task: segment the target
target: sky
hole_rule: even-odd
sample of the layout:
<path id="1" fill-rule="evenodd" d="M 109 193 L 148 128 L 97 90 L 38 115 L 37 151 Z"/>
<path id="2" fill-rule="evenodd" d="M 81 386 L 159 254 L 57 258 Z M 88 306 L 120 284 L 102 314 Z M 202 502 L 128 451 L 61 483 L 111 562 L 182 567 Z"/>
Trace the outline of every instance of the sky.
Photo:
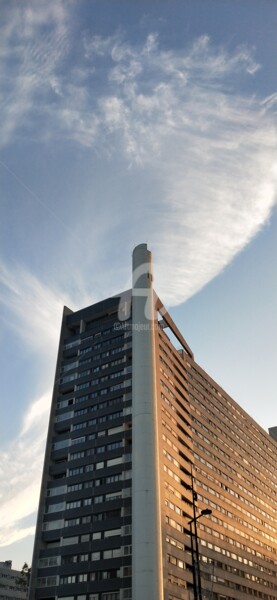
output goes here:
<path id="1" fill-rule="evenodd" d="M 265 429 L 277 425 L 276 381 L 277 339 L 276 205 L 277 7 L 276 0 L 109 0 L 0 0 L 0 337 L 1 341 L 0 508 L 0 560 L 13 560 L 14 569 L 31 562 L 36 516 L 62 310 L 65 304 L 75 311 L 130 287 L 131 255 L 136 244 L 147 243 L 153 254 L 155 288 L 195 354 L 196 361 Z"/>

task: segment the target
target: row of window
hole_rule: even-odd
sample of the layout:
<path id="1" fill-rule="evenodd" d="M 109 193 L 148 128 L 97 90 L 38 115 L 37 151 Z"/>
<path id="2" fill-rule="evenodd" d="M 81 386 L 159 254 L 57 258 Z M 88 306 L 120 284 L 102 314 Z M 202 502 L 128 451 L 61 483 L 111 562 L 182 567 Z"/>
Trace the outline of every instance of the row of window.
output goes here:
<path id="1" fill-rule="evenodd" d="M 102 437 L 110 436 L 123 431 L 124 425 L 120 425 L 115 427 L 110 427 L 107 429 L 98 429 L 98 431 L 87 436 L 87 440 L 88 439 L 91 440 Z M 86 439 L 83 435 L 81 438 L 68 438 L 61 440 L 55 441 L 52 445 L 52 450 L 58 450 L 62 449 L 78 444 L 82 443 Z M 123 413 L 128 415 L 129 409 L 127 406 Z"/>
<path id="2" fill-rule="evenodd" d="M 75 596 L 57 596 L 58 600 L 120 600 L 120 592 L 118 591 L 114 591 L 110 592 L 107 592 L 87 594 L 83 594 Z M 131 597 L 129 589 L 126 588 L 126 590 L 123 590 L 123 596 L 124 600 L 126 599 L 130 599 Z M 127 594 L 124 592 L 126 592 L 130 595 L 125 595 Z"/>
<path id="3" fill-rule="evenodd" d="M 260 456 L 266 463 L 267 466 L 270 458 L 268 455 L 270 449 L 273 448 L 274 453 L 275 451 L 274 443 L 266 436 L 262 430 L 257 428 L 253 423 L 248 423 L 248 427 L 245 429 L 245 418 L 241 411 L 227 398 L 222 396 L 222 394 L 194 368 L 188 363 L 187 364 L 191 370 L 196 373 L 197 377 L 203 380 L 208 387 L 217 395 L 216 400 L 212 393 L 208 391 L 206 387 L 204 387 L 205 392 L 215 401 L 212 403 L 213 409 L 221 415 L 221 422 L 229 422 L 231 426 L 231 431 L 238 430 L 240 435 L 236 436 L 244 445 L 245 443 L 244 438 L 247 437 L 247 446 L 255 445 L 256 454 Z M 273 469 L 270 476 L 276 479 L 274 462 L 272 465 Z M 260 455 L 261 447 L 262 445 L 265 450 L 266 456 Z M 241 428 L 237 427 L 237 423 L 240 423 Z M 201 385 L 197 379 L 195 379 L 198 385 Z M 255 462 L 258 462 L 255 456 L 254 458 Z M 222 406 L 220 411 L 218 405 Z M 188 371 L 188 376 L 192 378 Z M 231 420 L 228 416 L 228 413 L 231 417 Z M 257 472 L 259 474 L 259 468 Z"/>
<path id="4" fill-rule="evenodd" d="M 182 560 L 170 554 L 167 554 L 167 562 L 169 562 L 171 564 L 176 566 L 181 569 L 186 569 L 186 563 Z"/>
<path id="5" fill-rule="evenodd" d="M 231 551 L 225 547 L 227 546 L 221 547 L 216 544 L 209 542 L 205 540 L 201 539 L 200 541 L 201 545 L 220 553 L 225 556 L 230 557 L 240 562 L 245 562 L 241 555 Z M 246 545 L 244 545 L 226 536 L 225 537 L 224 541 L 246 552 L 271 563 L 271 564 L 275 564 L 275 562 L 252 548 Z M 200 526 L 201 529 L 201 523 Z"/>
<path id="6" fill-rule="evenodd" d="M 79 404 L 86 401 L 90 399 L 94 399 L 95 398 L 100 399 L 100 396 L 104 396 L 104 395 L 108 394 L 108 388 L 102 388 L 101 390 L 93 392 L 89 394 L 83 395 L 85 396 L 76 397 L 75 402 L 75 404 Z M 91 406 L 91 410 L 100 410 L 113 405 L 123 402 L 125 397 L 123 396 L 119 396 L 119 397 L 108 399 L 110 400 L 102 401 L 98 404 Z M 75 416 L 77 416 L 76 413 Z M 93 407 L 95 406 L 96 408 Z"/>
<path id="7" fill-rule="evenodd" d="M 70 564 L 84 562 L 96 561 L 104 559 L 117 558 L 131 554 L 131 546 L 125 546 L 121 547 L 114 548 L 82 554 L 66 555 L 62 557 L 61 563 L 62 565 L 66 564 Z"/>
<path id="8" fill-rule="evenodd" d="M 119 490 L 121 491 L 107 493 L 103 495 L 96 496 L 72 501 L 64 502 L 53 504 L 48 505 L 47 510 L 48 513 L 60 512 L 66 510 L 71 510 L 77 508 L 89 506 L 117 499 L 123 497 L 123 490 Z M 124 497 L 130 496 L 131 492 L 130 488 L 124 488 Z M 65 527 L 67 522 L 65 521 Z"/>
<path id="9" fill-rule="evenodd" d="M 178 440 L 178 442 L 188 450 L 191 451 L 191 447 L 184 438 L 179 436 L 176 430 L 176 427 L 174 430 L 169 424 L 169 423 L 162 419 L 162 426 L 170 432 L 172 436 Z M 176 426 L 181 430 L 187 441 L 188 437 L 187 433 L 183 427 L 180 424 L 179 427 L 176 421 Z"/>
<path id="10" fill-rule="evenodd" d="M 216 491 L 212 488 L 208 486 L 203 482 L 197 481 L 197 485 L 214 496 L 222 501 L 222 503 L 227 503 L 233 506 L 237 509 L 239 505 L 237 502 L 232 502 L 226 495 Z M 260 541 L 256 536 L 254 537 L 247 534 L 242 531 L 241 528 L 237 528 L 237 529 L 233 527 L 233 530 L 239 535 L 264 548 L 265 548 L 271 552 L 276 553 L 276 549 L 269 545 Z M 261 536 L 274 542 L 275 542 L 275 538 L 273 538 L 264 532 L 257 530 Z M 221 504 L 216 504 L 216 509 L 226 515 L 226 511 Z M 229 525 L 225 525 L 229 529 L 233 526 Z M 243 498 L 239 498 L 242 500 L 243 502 Z M 211 505 L 211 502 L 208 503 Z"/>
<path id="11" fill-rule="evenodd" d="M 90 392 L 91 393 L 83 395 L 75 397 L 73 395 L 69 398 L 64 399 L 57 402 L 57 408 L 60 409 L 87 401 L 91 399 L 95 399 L 100 397 L 109 393 L 109 388 L 102 388 L 102 389 Z M 120 400 L 123 401 L 125 397 L 121 396 L 120 395 Z"/>
<path id="12" fill-rule="evenodd" d="M 244 508 L 244 504 L 250 505 L 256 512 L 264 513 L 260 508 L 255 506 L 246 499 L 240 497 L 239 500 L 242 500 L 242 504 L 230 501 L 229 497 L 225 499 L 226 503 L 231 504 L 240 512 L 248 517 L 253 521 L 272 531 L 275 535 L 276 529 L 268 523 L 253 513 Z M 253 531 L 268 539 L 275 541 L 277 535 L 270 536 L 265 532 L 254 525 L 250 521 L 246 521 L 240 517 L 239 517 L 233 512 L 227 511 L 222 507 L 221 512 L 228 514 L 233 520 L 238 522 Z M 198 468 L 198 473 L 201 473 L 206 479 L 224 490 L 230 492 L 231 496 L 235 496 L 233 490 L 226 484 L 224 484 L 211 475 L 204 472 L 202 469 Z M 264 515 L 273 522 L 275 522 L 274 515 Z M 211 494 L 216 495 L 214 488 L 208 488 Z M 206 460 L 199 458 L 200 462 L 206 464 Z M 205 489 L 206 484 L 202 484 L 203 489 Z M 218 469 L 214 467 L 214 471 L 218 472 Z"/>
<path id="13" fill-rule="evenodd" d="M 65 340 L 64 349 L 69 349 L 78 345 L 82 343 L 86 343 L 89 341 L 94 340 L 107 335 L 115 330 L 114 326 L 103 330 L 94 332 L 94 333 L 90 332 L 89 335 L 84 335 L 84 336 L 74 340 L 73 341 Z M 87 330 L 89 330 L 91 325 L 93 328 L 95 325 L 93 320 L 91 323 L 92 324 L 87 324 Z"/>
<path id="14" fill-rule="evenodd" d="M 222 429 L 222 422 L 227 429 L 229 429 L 225 422 L 224 422 L 212 412 L 206 404 L 201 403 L 194 395 L 190 394 L 194 401 L 203 409 L 200 414 L 202 418 L 206 419 L 208 421 L 209 427 L 205 426 L 203 422 L 198 421 L 198 425 L 208 433 L 214 437 L 214 435 L 211 431 L 211 426 L 217 430 L 220 435 L 219 438 L 221 443 L 226 447 L 228 452 L 234 453 L 238 460 L 234 464 L 240 468 L 240 472 L 243 471 L 252 479 L 258 482 L 258 487 L 253 484 L 253 482 L 244 478 L 244 481 L 249 485 L 258 491 L 262 488 L 266 489 L 270 492 L 269 496 L 265 491 L 264 494 L 268 499 L 272 500 L 272 496 L 276 496 L 276 491 L 273 487 L 268 485 L 267 481 L 261 479 L 261 467 L 258 471 L 253 467 L 252 454 L 251 457 L 251 465 L 246 458 L 252 450 L 249 446 L 245 448 L 240 447 L 241 438 L 231 430 L 229 435 L 224 431 Z M 208 418 L 207 414 L 211 415 L 221 425 L 220 427 Z M 247 469 L 244 464 L 251 466 L 251 470 Z M 265 466 L 260 464 L 263 468 Z"/>
<path id="15" fill-rule="evenodd" d="M 51 587 L 61 585 L 70 585 L 78 583 L 82 583 L 90 581 L 100 581 L 112 579 L 117 579 L 123 577 L 131 577 L 131 566 L 126 566 L 121 569 L 100 570 L 88 573 L 77 574 L 71 575 L 61 576 L 57 576 L 37 577 L 37 588 L 47 587 Z M 103 593 L 102 596 L 103 599 Z"/>
<path id="16" fill-rule="evenodd" d="M 124 462 L 128 462 L 131 458 L 129 454 L 125 454 L 115 458 L 104 461 L 88 464 L 84 466 L 75 467 L 67 470 L 67 475 L 68 477 L 82 474 L 90 472 L 101 469 L 106 467 L 110 467 L 122 464 L 124 460 Z"/>
<path id="17" fill-rule="evenodd" d="M 48 549 L 51 549 L 59 547 L 70 546 L 72 545 L 75 546 L 79 544 L 97 540 L 105 539 L 118 536 L 131 535 L 131 525 L 126 525 L 121 528 L 106 529 L 103 531 L 96 531 L 91 533 L 87 533 L 79 535 L 58 537 L 54 540 L 45 543 L 45 547 Z"/>
<path id="18" fill-rule="evenodd" d="M 176 407 L 167 397 L 164 393 L 161 393 L 161 395 L 162 399 L 165 403 L 172 411 L 174 413 L 178 416 L 180 420 L 184 423 L 188 430 L 187 435 L 189 435 L 190 427 L 190 425 L 183 415 Z M 169 389 L 163 381 L 161 379 L 161 384 L 164 390 L 176 400 L 176 399 L 174 395 Z"/>
<path id="19" fill-rule="evenodd" d="M 160 344 L 159 347 L 165 357 L 166 355 L 167 363 L 160 354 L 160 359 L 162 363 L 163 363 L 178 382 L 186 393 L 187 391 L 186 387 L 183 382 L 186 382 L 186 375 L 187 373 L 184 368 L 184 365 L 180 359 L 180 354 L 173 354 L 173 350 L 169 346 L 167 342 L 162 338 L 159 333 L 160 340 L 161 339 L 169 352 L 171 356 L 167 353 L 163 345 Z M 172 365 L 173 369 L 169 366 L 168 362 Z M 177 374 L 179 375 L 181 379 L 178 378 Z M 172 354 L 174 357 L 172 360 Z"/>
<path id="20" fill-rule="evenodd" d="M 54 567 L 61 565 L 75 564 L 79 563 L 88 562 L 99 560 L 103 560 L 113 558 L 119 558 L 123 556 L 128 556 L 132 554 L 132 546 L 121 546 L 117 548 L 111 548 L 104 550 L 100 550 L 96 552 L 87 552 L 84 554 L 71 554 L 63 556 L 49 556 L 45 558 L 39 558 L 38 565 L 39 569 Z"/>
<path id="21" fill-rule="evenodd" d="M 73 362 L 68 363 L 61 367 L 61 372 L 63 373 L 73 369 L 77 369 L 78 367 L 82 367 L 86 365 L 90 364 L 95 360 L 95 356 L 93 357 L 89 357 L 82 360 L 78 360 Z M 126 357 L 124 356 L 114 360 L 110 360 L 110 361 L 94 367 L 91 371 L 93 373 L 99 372 L 102 370 L 113 367 L 126 362 Z M 106 358 L 107 353 L 105 352 L 101 357 Z M 82 372 L 80 372 L 78 376 L 82 376 Z M 100 359 L 100 354 L 99 357 Z"/>
<path id="22" fill-rule="evenodd" d="M 236 503 L 232 502 L 232 506 L 236 506 L 237 510 L 238 510 L 253 520 L 274 532 L 275 532 L 275 528 L 270 525 L 265 519 L 275 522 L 275 515 L 264 511 L 259 505 L 256 505 L 247 498 L 239 496 L 242 502 Z M 198 472 L 205 476 L 207 480 L 211 481 L 219 487 L 229 492 L 233 497 L 236 493 L 226 484 L 216 478 L 209 472 L 205 471 L 199 467 L 197 467 Z M 213 472 L 218 474 L 229 482 L 229 481 L 234 482 L 224 471 L 213 465 L 213 466 L 201 455 L 200 457 L 195 451 L 194 457 L 201 463 L 209 467 Z M 203 446 L 196 441 L 195 445 L 197 449 L 202 450 Z M 253 511 L 257 512 L 262 515 L 264 519 L 256 516 Z M 245 504 L 251 508 L 251 512 L 244 507 Z M 206 450 L 204 454 L 209 456 L 212 454 Z M 226 497 L 226 502 L 230 504 L 230 499 Z M 243 490 L 239 483 L 237 487 Z M 223 463 L 218 460 L 221 464 Z"/>
<path id="23" fill-rule="evenodd" d="M 80 423 L 73 424 L 71 429 L 73 432 L 78 430 L 87 428 L 88 427 L 101 424 L 112 420 L 117 419 L 123 416 L 123 410 L 121 410 L 101 416 L 100 415 L 97 419 L 96 417 Z M 124 411 L 124 414 L 126 414 L 126 411 Z"/>
<path id="24" fill-rule="evenodd" d="M 67 585 L 77 583 L 81 583 L 89 581 L 100 581 L 108 579 L 114 579 L 119 578 L 121 573 L 120 569 L 111 569 L 109 570 L 95 571 L 91 573 L 86 573 L 75 575 L 58 576 L 38 577 L 37 580 L 37 587 L 49 587 L 61 585 Z M 124 575 L 124 569 L 129 570 L 129 567 L 124 567 L 123 570 L 123 576 L 129 576 L 128 570 Z"/>
<path id="25" fill-rule="evenodd" d="M 95 343 L 80 349 L 79 351 L 79 355 L 82 356 L 83 354 L 87 354 L 88 352 L 92 352 L 99 349 L 108 347 L 112 344 L 116 344 L 120 341 L 124 339 L 125 335 L 121 333 L 121 335 L 110 338 L 101 342 L 97 341 Z"/>
<path id="26" fill-rule="evenodd" d="M 97 487 L 103 485 L 117 482 L 122 481 L 122 479 L 126 480 L 131 479 L 132 475 L 131 470 L 127 470 L 120 473 L 115 474 L 104 477 L 78 483 L 70 485 L 63 485 L 48 489 L 47 492 L 47 496 L 55 496 L 71 492 L 75 492 L 84 489 Z"/>
<path id="27" fill-rule="evenodd" d="M 221 460 L 221 464 L 226 470 L 235 475 L 239 472 L 240 473 L 245 470 L 241 462 L 234 461 L 232 457 L 232 449 L 229 447 L 230 452 L 227 453 L 221 448 L 208 438 L 201 433 L 201 431 L 192 427 L 192 431 L 201 439 L 208 445 L 216 450 L 216 454 L 215 455 L 203 446 L 201 448 L 207 455 L 212 457 L 218 463 L 218 458 L 217 453 L 227 459 L 225 461 Z M 266 507 L 269 511 L 273 511 L 272 506 L 267 503 L 263 498 L 267 497 L 273 504 L 273 498 L 272 498 L 263 492 L 263 497 L 262 497 L 256 493 L 252 493 L 249 489 L 243 487 L 232 480 L 234 486 L 236 486 L 240 489 L 246 494 L 252 498 L 258 503 Z M 203 429 L 203 425 L 197 419 L 193 418 L 194 423 Z M 241 475 L 241 479 L 247 482 L 250 487 L 255 489 L 255 486 L 248 481 Z M 210 468 L 216 470 L 215 466 L 211 465 Z M 226 446 L 226 443 L 222 442 L 222 444 Z M 223 471 L 220 471 L 221 476 L 222 475 Z M 256 487 L 257 492 L 259 492 L 258 488 Z M 233 454 L 236 454 L 234 449 Z M 210 436 L 212 434 L 209 432 Z M 267 514 L 264 512 L 265 516 Z M 255 508 L 255 505 L 252 506 Z"/>
<path id="28" fill-rule="evenodd" d="M 89 369 L 82 371 L 78 373 L 74 372 L 65 376 L 60 379 L 60 383 L 62 384 L 70 382 L 80 378 L 86 377 L 94 373 L 99 372 L 100 368 L 97 367 L 93 369 Z M 95 378 L 89 382 L 90 386 L 94 386 L 98 384 L 111 379 L 115 379 L 121 377 L 125 374 L 125 369 L 119 371 L 110 373 L 106 375 L 104 375 L 99 378 Z M 82 389 L 83 384 L 77 384 L 75 389 Z M 130 372 L 130 370 L 127 371 Z"/>
<path id="29" fill-rule="evenodd" d="M 118 591 L 115 591 L 111 592 L 102 592 L 102 594 L 98 593 L 87 594 L 83 594 L 75 596 L 57 596 L 58 600 L 120 600 L 120 592 Z M 129 595 L 123 595 L 124 600 L 128 599 L 132 597 Z M 123 590 L 128 592 L 127 587 L 126 590 Z M 9 599 L 6 600 L 10 600 L 10 597 Z"/>
<path id="30" fill-rule="evenodd" d="M 85 337 L 80 338 L 70 341 L 65 341 L 64 348 L 64 350 L 70 350 L 70 349 L 83 344 L 86 344 L 91 341 L 95 341 L 95 345 L 94 343 L 92 347 L 95 348 L 98 343 L 99 339 L 102 337 L 103 333 L 102 331 L 98 331 L 93 336 L 92 334 Z M 104 343 L 112 341 L 118 341 L 124 339 L 124 334 L 122 335 L 123 334 L 112 337 L 108 341 L 107 339 Z M 110 333 L 115 330 L 111 329 L 108 333 Z"/>
<path id="31" fill-rule="evenodd" d="M 119 518 L 124 512 L 124 516 L 128 516 L 131 512 L 131 506 L 127 507 L 123 507 L 122 509 L 118 509 L 100 512 L 92 515 L 88 515 L 83 517 L 79 517 L 71 519 L 61 519 L 50 521 L 44 522 L 42 529 L 44 531 L 51 531 L 68 527 L 72 527 L 85 524 L 98 522 L 100 521 L 104 521 L 107 519 Z"/>
<path id="32" fill-rule="evenodd" d="M 272 470 L 267 469 L 270 462 L 268 454 L 268 450 L 272 447 L 275 452 L 275 447 L 268 438 L 264 441 L 263 437 L 264 435 L 262 431 L 257 429 L 258 435 L 256 435 L 252 430 L 257 428 L 252 423 L 248 423 L 247 429 L 245 426 L 244 418 L 235 405 L 222 395 L 216 388 L 212 387 L 218 398 L 216 398 L 205 388 L 202 389 L 212 398 L 213 402 L 205 398 L 198 389 L 189 384 L 190 388 L 195 390 L 198 396 L 210 403 L 214 411 L 212 414 L 215 419 L 217 417 L 214 413 L 218 413 L 221 415 L 220 419 L 217 419 L 219 423 L 230 424 L 230 429 L 232 436 L 232 440 L 235 436 L 239 442 L 245 445 L 248 453 L 253 444 L 255 447 L 255 451 L 251 457 L 252 460 L 251 465 L 259 477 L 261 476 L 261 461 L 270 481 L 276 480 L 275 469 L 274 463 L 272 466 Z M 265 447 L 266 456 L 261 455 L 261 445 Z M 203 387 L 195 378 L 194 381 L 198 386 Z M 244 420 L 242 421 L 233 413 L 237 413 Z M 191 369 L 197 373 L 198 377 L 203 377 L 193 368 Z M 245 449 L 241 448 L 242 456 L 245 454 Z M 240 423 L 242 427 L 240 428 L 237 426 L 236 421 Z M 207 406 L 205 405 L 203 410 L 207 411 Z M 205 381 L 206 384 L 210 385 L 206 379 Z M 256 459 L 259 455 L 260 461 Z M 244 439 L 246 436 L 247 442 Z"/>
<path id="33" fill-rule="evenodd" d="M 224 577 L 218 575 L 202 572 L 202 578 L 207 581 L 210 581 L 212 584 L 217 583 L 227 588 L 236 589 L 242 591 L 247 592 L 247 588 L 241 583 L 235 585 L 233 581 L 231 581 Z M 238 576 L 243 577 L 253 582 L 264 586 L 262 587 L 267 587 L 271 589 L 275 589 L 275 583 L 267 581 L 261 578 L 255 576 L 248 573 L 241 572 L 242 574 L 241 576 L 238 572 Z"/>

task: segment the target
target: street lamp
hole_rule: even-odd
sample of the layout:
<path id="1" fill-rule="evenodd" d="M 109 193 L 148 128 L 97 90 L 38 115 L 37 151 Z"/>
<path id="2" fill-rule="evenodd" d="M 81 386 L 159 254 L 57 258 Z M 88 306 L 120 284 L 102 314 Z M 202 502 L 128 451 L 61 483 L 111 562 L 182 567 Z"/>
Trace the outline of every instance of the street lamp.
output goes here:
<path id="1" fill-rule="evenodd" d="M 201 574 L 200 572 L 199 550 L 198 546 L 197 525 L 197 520 L 203 516 L 212 514 L 212 510 L 207 508 L 208 509 L 202 509 L 199 515 L 196 515 L 196 507 L 195 502 L 197 499 L 197 495 L 193 488 L 193 477 L 192 480 L 192 485 L 193 507 L 193 517 L 188 523 L 190 527 L 191 550 L 192 560 L 193 580 L 194 600 L 202 600 Z M 194 524 L 194 534 L 192 528 L 192 524 Z"/>

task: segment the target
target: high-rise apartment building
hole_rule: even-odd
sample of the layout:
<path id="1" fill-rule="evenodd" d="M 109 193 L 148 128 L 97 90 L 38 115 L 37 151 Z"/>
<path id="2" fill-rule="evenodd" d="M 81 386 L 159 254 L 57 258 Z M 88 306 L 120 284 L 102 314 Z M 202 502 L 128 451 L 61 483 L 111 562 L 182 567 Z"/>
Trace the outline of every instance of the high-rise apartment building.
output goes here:
<path id="1" fill-rule="evenodd" d="M 276 599 L 277 549 L 276 539 L 277 439 L 267 434 L 195 362 L 192 351 L 153 290 L 151 255 L 143 243 L 133 251 L 133 288 L 117 297 L 112 297 L 75 313 L 64 308 L 40 499 L 31 578 L 30 600 L 195 600 L 244 600 L 253 597 L 269 600 Z"/>

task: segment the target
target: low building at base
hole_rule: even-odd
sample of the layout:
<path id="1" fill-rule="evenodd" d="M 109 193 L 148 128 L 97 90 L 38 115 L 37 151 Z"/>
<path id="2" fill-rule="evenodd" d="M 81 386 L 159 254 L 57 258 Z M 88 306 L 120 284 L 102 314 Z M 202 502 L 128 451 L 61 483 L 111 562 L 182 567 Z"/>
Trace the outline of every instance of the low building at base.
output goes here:
<path id="1" fill-rule="evenodd" d="M 19 570 L 12 569 L 12 560 L 8 560 L 0 563 L 0 600 L 26 600 L 28 593 L 28 583 L 25 578 Z"/>

